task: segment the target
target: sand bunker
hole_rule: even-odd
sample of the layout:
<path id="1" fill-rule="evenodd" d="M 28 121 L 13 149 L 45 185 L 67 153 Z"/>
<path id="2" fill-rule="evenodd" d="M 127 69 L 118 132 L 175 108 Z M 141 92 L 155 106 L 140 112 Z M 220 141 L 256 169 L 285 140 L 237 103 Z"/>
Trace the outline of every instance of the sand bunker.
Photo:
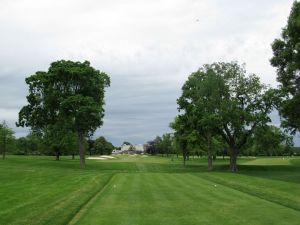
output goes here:
<path id="1" fill-rule="evenodd" d="M 87 159 L 101 160 L 107 160 L 107 158 L 97 157 L 88 157 Z"/>
<path id="2" fill-rule="evenodd" d="M 115 157 L 107 155 L 103 155 L 99 157 L 103 158 L 107 158 L 111 159 L 115 158 Z"/>
<path id="3" fill-rule="evenodd" d="M 106 155 L 102 155 L 102 156 L 88 157 L 87 159 L 102 160 L 112 159 L 116 157 Z"/>

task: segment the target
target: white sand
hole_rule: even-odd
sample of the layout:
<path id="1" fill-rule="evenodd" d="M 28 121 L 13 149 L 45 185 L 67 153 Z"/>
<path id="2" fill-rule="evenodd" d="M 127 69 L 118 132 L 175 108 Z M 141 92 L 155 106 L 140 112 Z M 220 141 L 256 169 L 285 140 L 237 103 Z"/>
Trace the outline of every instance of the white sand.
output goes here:
<path id="1" fill-rule="evenodd" d="M 107 155 L 103 155 L 99 157 L 103 158 L 107 158 L 111 159 L 115 158 L 115 157 Z"/>
<path id="2" fill-rule="evenodd" d="M 87 159 L 101 160 L 107 160 L 107 158 L 95 157 L 88 157 Z"/>
<path id="3" fill-rule="evenodd" d="M 107 155 L 103 155 L 102 156 L 88 157 L 87 159 L 104 160 L 111 159 L 115 158 L 115 157 Z"/>

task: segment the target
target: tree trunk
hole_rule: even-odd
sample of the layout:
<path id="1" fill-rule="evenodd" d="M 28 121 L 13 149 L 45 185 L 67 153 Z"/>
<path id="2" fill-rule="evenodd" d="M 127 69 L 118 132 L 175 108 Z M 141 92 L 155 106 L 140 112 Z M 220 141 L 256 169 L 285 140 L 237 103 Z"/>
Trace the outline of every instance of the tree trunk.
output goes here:
<path id="1" fill-rule="evenodd" d="M 82 133 L 78 132 L 78 144 L 79 150 L 80 160 L 80 164 L 81 168 L 85 168 L 85 151 L 83 141 L 84 138 Z"/>
<path id="2" fill-rule="evenodd" d="M 58 151 L 56 153 L 56 160 L 59 161 L 60 157 L 60 155 Z"/>
<path id="3" fill-rule="evenodd" d="M 4 160 L 6 156 L 6 141 L 4 138 L 3 143 L 3 149 L 2 152 L 3 150 L 2 159 Z"/>
<path id="4" fill-rule="evenodd" d="M 184 142 L 182 145 L 183 160 L 184 167 L 186 164 L 187 156 L 187 152 L 186 145 Z"/>
<path id="5" fill-rule="evenodd" d="M 72 154 L 72 158 L 74 161 L 75 157 L 75 154 L 73 152 Z"/>
<path id="6" fill-rule="evenodd" d="M 210 134 L 208 134 L 207 137 L 208 153 L 208 170 L 212 170 L 213 168 L 213 163 L 212 159 L 213 161 L 212 154 L 212 138 Z"/>
<path id="7" fill-rule="evenodd" d="M 231 147 L 230 148 L 230 171 L 232 172 L 236 172 L 238 171 L 237 166 L 237 157 L 238 153 L 236 148 L 237 147 L 233 146 Z"/>

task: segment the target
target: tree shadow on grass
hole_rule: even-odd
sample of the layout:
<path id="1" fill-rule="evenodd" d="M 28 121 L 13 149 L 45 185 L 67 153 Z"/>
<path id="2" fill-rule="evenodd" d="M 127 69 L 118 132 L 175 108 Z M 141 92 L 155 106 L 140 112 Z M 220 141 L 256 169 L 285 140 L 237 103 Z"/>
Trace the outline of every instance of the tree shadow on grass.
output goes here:
<path id="1" fill-rule="evenodd" d="M 300 165 L 297 163 L 289 165 L 238 165 L 238 174 L 262 178 L 266 179 L 283 181 L 288 182 L 300 184 Z M 219 166 L 215 171 L 219 172 L 230 173 L 229 169 L 223 166 Z"/>

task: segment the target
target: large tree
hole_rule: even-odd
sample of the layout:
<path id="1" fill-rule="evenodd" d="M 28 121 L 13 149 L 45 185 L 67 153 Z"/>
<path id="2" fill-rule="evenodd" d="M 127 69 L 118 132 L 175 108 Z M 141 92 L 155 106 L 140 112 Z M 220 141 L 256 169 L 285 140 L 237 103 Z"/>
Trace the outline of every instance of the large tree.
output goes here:
<path id="1" fill-rule="evenodd" d="M 0 151 L 2 154 L 2 159 L 4 160 L 6 156 L 7 150 L 8 145 L 14 140 L 14 136 L 13 135 L 14 133 L 12 129 L 8 127 L 5 121 L 3 121 L 0 125 Z"/>
<path id="2" fill-rule="evenodd" d="M 207 143 L 208 167 L 209 170 L 212 170 L 213 166 L 212 164 L 213 156 L 212 144 L 213 136 L 217 135 L 216 131 L 219 121 L 220 116 L 218 115 L 216 110 L 219 109 L 223 99 L 219 96 L 225 96 L 227 89 L 226 91 L 225 83 L 223 79 L 220 74 L 216 73 L 211 65 L 205 65 L 196 72 L 191 74 L 188 79 L 185 83 L 182 88 L 182 93 L 181 97 L 177 101 L 179 106 L 179 110 L 185 112 L 191 122 L 191 126 L 190 129 L 198 132 L 198 136 L 203 139 L 203 141 Z"/>
<path id="3" fill-rule="evenodd" d="M 190 128 L 191 127 L 189 123 L 188 118 L 186 114 L 182 114 L 175 117 L 174 121 L 170 123 L 170 127 L 175 130 L 174 135 L 175 141 L 178 146 L 179 150 L 182 152 L 183 156 L 183 161 L 184 167 L 186 164 L 186 160 L 187 160 L 189 156 L 188 145 L 190 141 L 192 133 L 193 133 Z"/>
<path id="4" fill-rule="evenodd" d="M 293 132 L 300 131 L 300 63 L 300 2 L 294 1 L 287 23 L 286 27 L 284 27 L 280 38 L 275 40 L 272 45 L 273 53 L 274 55 L 271 60 L 271 64 L 275 67 L 277 67 L 277 79 L 281 84 L 281 90 L 286 93 L 284 100 L 279 108 L 280 115 L 284 119 L 281 124 L 285 127 L 288 128 Z"/>
<path id="5" fill-rule="evenodd" d="M 52 63 L 47 72 L 39 71 L 25 79 L 29 87 L 29 95 L 26 97 L 29 104 L 20 109 L 19 116 L 18 126 L 30 126 L 33 130 L 37 129 L 43 132 L 58 126 L 67 127 L 77 134 L 81 167 L 85 167 L 85 159 L 84 138 L 95 131 L 99 127 L 103 124 L 104 108 L 104 96 L 105 88 L 110 85 L 109 77 L 104 73 L 93 68 L 88 61 L 81 62 L 77 62 L 61 60 Z"/>
<path id="6" fill-rule="evenodd" d="M 106 138 L 102 136 L 98 138 L 97 138 L 94 143 L 94 149 L 95 153 L 102 155 L 110 155 L 112 152 L 114 148 L 114 147 L 111 142 L 110 142 L 105 139 Z"/>
<path id="7" fill-rule="evenodd" d="M 197 72 L 192 74 L 183 88 L 182 98 L 178 100 L 179 105 L 179 109 L 184 109 L 184 113 L 188 119 L 189 123 L 200 133 L 207 137 L 209 147 L 211 144 L 211 135 L 220 135 L 229 146 L 230 160 L 230 171 L 237 171 L 237 157 L 241 148 L 246 144 L 248 139 L 257 127 L 265 124 L 270 121 L 269 114 L 273 107 L 273 100 L 274 90 L 268 88 L 260 82 L 259 78 L 255 75 L 246 76 L 246 72 L 244 68 L 234 62 L 232 63 L 216 63 L 209 65 L 205 65 Z"/>

